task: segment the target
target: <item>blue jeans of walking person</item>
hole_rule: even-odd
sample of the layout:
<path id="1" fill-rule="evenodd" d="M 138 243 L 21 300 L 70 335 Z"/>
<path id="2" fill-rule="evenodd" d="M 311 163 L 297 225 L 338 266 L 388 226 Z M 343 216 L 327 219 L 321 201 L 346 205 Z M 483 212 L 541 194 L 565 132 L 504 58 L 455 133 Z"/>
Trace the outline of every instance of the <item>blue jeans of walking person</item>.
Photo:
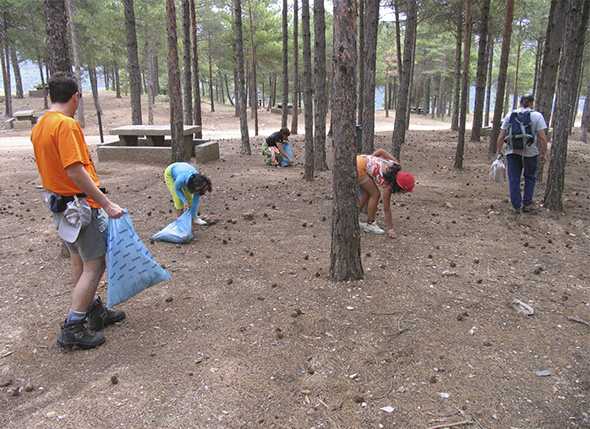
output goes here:
<path id="1" fill-rule="evenodd" d="M 528 157 L 523 157 L 518 154 L 510 154 L 506 156 L 507 162 L 507 172 L 508 176 L 510 197 L 512 205 L 515 210 L 519 210 L 524 206 L 532 206 L 537 175 L 538 161 L 538 156 Z M 521 194 L 521 177 L 524 171 L 524 195 Z"/>

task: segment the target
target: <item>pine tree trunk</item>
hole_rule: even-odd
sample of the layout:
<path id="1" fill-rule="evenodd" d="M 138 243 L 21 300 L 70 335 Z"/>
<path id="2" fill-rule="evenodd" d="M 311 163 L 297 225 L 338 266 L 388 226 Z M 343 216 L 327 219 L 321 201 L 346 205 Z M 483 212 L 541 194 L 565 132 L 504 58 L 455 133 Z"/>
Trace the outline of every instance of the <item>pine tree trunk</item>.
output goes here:
<path id="1" fill-rule="evenodd" d="M 294 0 L 293 35 L 293 87 L 293 100 L 297 101 L 300 93 L 299 72 L 299 45 L 298 40 L 299 36 L 298 32 L 299 28 L 299 7 L 298 0 Z M 293 110 L 291 128 L 291 134 L 298 135 L 298 121 L 299 107 L 297 102 L 293 102 Z M 314 20 L 316 19 L 314 14 Z"/>
<path id="2" fill-rule="evenodd" d="M 81 66 L 80 61 L 78 40 L 73 18 L 74 14 L 74 8 L 73 10 L 72 0 L 66 0 L 66 8 L 68 20 L 68 28 L 70 37 L 73 61 L 74 61 L 74 68 L 77 84 L 82 92 Z M 85 124 L 84 99 L 80 97 L 78 108 L 76 114 L 77 119 L 81 127 L 84 128 Z"/>
<path id="3" fill-rule="evenodd" d="M 581 139 L 583 143 L 588 143 L 588 133 L 590 126 L 590 80 L 586 92 L 586 97 L 583 111 L 581 127 L 582 135 Z"/>
<path id="4" fill-rule="evenodd" d="M 363 127 L 364 117 L 364 109 L 363 109 L 365 86 L 365 62 L 363 61 L 365 54 L 363 51 L 365 47 L 365 4 L 366 0 L 357 0 L 358 22 L 357 65 L 358 69 L 357 90 L 357 124 Z M 358 148 L 359 154 L 362 150 L 362 146 Z"/>
<path id="5" fill-rule="evenodd" d="M 23 99 L 24 97 L 23 85 L 22 80 L 20 68 L 18 59 L 16 49 L 11 47 L 10 51 L 11 61 L 13 66 L 13 70 L 15 79 L 16 89 L 16 99 Z"/>
<path id="6" fill-rule="evenodd" d="M 488 25 L 491 0 L 483 0 L 481 11 L 479 34 L 478 61 L 476 76 L 476 83 L 475 104 L 471 136 L 470 141 L 479 142 L 480 140 L 484 109 L 486 85 L 486 77 L 488 69 L 489 52 L 488 45 Z"/>
<path id="7" fill-rule="evenodd" d="M 414 61 L 414 43 L 417 27 L 417 7 L 416 0 L 407 0 L 407 8 L 406 33 L 404 43 L 403 64 L 397 103 L 394 128 L 392 139 L 393 150 L 394 156 L 400 160 L 401 148 L 405 140 L 407 115 L 407 111 L 409 104 L 409 95 L 411 83 L 412 65 Z"/>
<path id="8" fill-rule="evenodd" d="M 471 0 L 464 0 L 464 19 L 463 62 L 461 100 L 458 136 L 458 142 L 455 157 L 454 168 L 459 170 L 463 169 L 463 163 L 466 127 L 467 111 L 469 100 L 469 73 L 470 55 L 472 24 L 472 19 Z"/>
<path id="9" fill-rule="evenodd" d="M 316 171 L 325 171 L 327 168 L 326 155 L 326 120 L 328 105 L 327 83 L 326 76 L 326 49 L 324 0 L 314 0 L 314 39 L 315 43 L 314 56 L 314 109 L 315 121 L 314 144 L 314 166 Z"/>
<path id="10" fill-rule="evenodd" d="M 579 104 L 579 100 L 581 93 L 582 82 L 582 78 L 584 74 L 583 53 L 582 51 L 582 55 L 578 58 L 579 66 L 579 71 L 577 75 L 577 82 L 576 86 L 577 88 L 576 95 L 572 111 L 570 123 L 569 135 L 573 134 L 573 129 L 575 125 L 575 121 L 577 117 L 578 110 Z"/>
<path id="11" fill-rule="evenodd" d="M 535 66 L 533 80 L 533 87 L 532 94 L 536 94 L 538 83 L 539 74 L 541 62 L 542 61 L 543 43 L 544 43 L 542 39 L 537 39 L 537 46 L 535 54 Z"/>
<path id="12" fill-rule="evenodd" d="M 399 13 L 399 0 L 393 0 L 394 9 L 395 15 L 395 28 L 396 54 L 398 70 L 397 71 L 397 75 L 400 76 L 402 75 L 403 67 L 402 59 L 401 40 L 400 22 Z M 392 108 L 394 107 L 392 104 Z"/>
<path id="13" fill-rule="evenodd" d="M 388 81 L 385 83 L 384 92 L 384 103 L 385 117 L 388 118 L 389 116 L 389 109 L 390 99 L 389 101 L 390 93 L 390 84 Z"/>
<path id="14" fill-rule="evenodd" d="M 253 18 L 252 3 L 251 5 L 252 0 L 248 0 L 249 14 L 250 26 L 250 30 L 252 62 L 252 76 L 251 80 L 252 90 L 252 114 L 254 121 L 255 132 L 255 136 L 259 136 L 258 123 L 258 108 L 257 73 L 257 59 L 255 37 L 256 30 L 254 16 Z"/>
<path id="15" fill-rule="evenodd" d="M 119 66 L 117 63 L 115 63 L 114 68 L 115 83 L 116 97 L 120 99 L 121 97 L 120 81 Z"/>
<path id="16" fill-rule="evenodd" d="M 364 41 L 363 54 L 360 58 L 364 64 L 364 78 L 363 91 L 364 95 L 362 113 L 363 117 L 362 128 L 362 152 L 368 154 L 374 152 L 375 118 L 375 92 L 377 43 L 379 24 L 379 12 L 380 0 L 365 0 L 364 14 L 364 20 L 365 24 L 364 29 Z"/>
<path id="17" fill-rule="evenodd" d="M 142 88 L 141 81 L 141 74 L 138 55 L 138 50 L 136 30 L 136 24 L 134 6 L 134 0 L 123 0 L 124 6 L 127 43 L 128 67 L 128 76 L 131 102 L 132 120 L 132 124 L 137 125 L 142 124 L 141 97 Z"/>
<path id="18" fill-rule="evenodd" d="M 283 86 L 281 127 L 283 128 L 287 127 L 288 113 L 289 78 L 288 61 L 288 4 L 287 0 L 283 0 L 282 13 L 282 38 L 283 74 Z"/>
<path id="19" fill-rule="evenodd" d="M 310 20 L 309 5 L 309 0 L 302 0 L 302 15 L 303 37 L 303 51 L 304 73 L 303 83 L 304 89 L 304 111 L 305 133 L 305 157 L 304 180 L 311 181 L 314 177 L 314 141 L 313 132 L 314 128 L 313 119 L 313 94 L 312 71 L 311 48 Z"/>
<path id="20" fill-rule="evenodd" d="M 237 66 L 237 71 L 238 79 L 237 83 L 239 87 L 237 103 L 236 104 L 239 108 L 241 136 L 241 154 L 251 155 L 251 151 L 249 139 L 247 116 L 246 91 L 245 82 L 244 52 L 243 47 L 242 13 L 241 0 L 233 0 L 233 11 L 235 34 L 235 43 Z"/>
<path id="21" fill-rule="evenodd" d="M 182 0 L 182 19 L 183 41 L 183 98 L 184 124 L 189 125 L 193 125 L 193 101 L 192 97 L 193 93 L 192 82 L 192 64 L 191 53 L 192 49 L 191 32 L 191 15 L 190 0 Z"/>
<path id="22" fill-rule="evenodd" d="M 154 76 L 155 72 L 154 59 L 154 50 L 153 41 L 148 37 L 146 40 L 146 67 L 148 76 L 147 79 L 148 80 L 147 85 L 148 109 L 148 124 L 153 126 L 154 122 L 154 115 L 155 93 L 155 81 Z"/>
<path id="23" fill-rule="evenodd" d="M 208 64 L 208 83 L 209 87 L 210 109 L 211 112 L 215 112 L 215 105 L 213 89 L 212 63 L 211 44 L 211 36 L 208 32 L 207 36 Z"/>
<path id="24" fill-rule="evenodd" d="M 198 48 L 197 21 L 195 4 L 195 0 L 190 0 L 189 8 L 190 8 L 191 27 L 192 63 L 192 78 L 193 100 L 193 121 L 194 125 L 199 126 L 199 130 L 195 134 L 195 138 L 200 139 L 202 138 L 202 124 L 201 95 L 199 83 L 199 71 Z"/>
<path id="25" fill-rule="evenodd" d="M 406 111 L 406 120 L 405 124 L 406 128 L 406 131 L 409 130 L 410 124 L 411 115 L 412 97 L 415 96 L 415 84 L 414 79 L 415 61 L 415 57 L 417 38 L 417 31 L 415 31 L 413 35 L 413 45 L 412 49 L 413 55 L 410 65 L 410 76 L 409 80 L 410 84 L 408 94 L 408 101 Z"/>
<path id="26" fill-rule="evenodd" d="M 356 66 L 356 34 L 351 29 L 355 28 L 355 20 L 353 0 L 334 0 L 334 45 L 335 49 L 334 64 L 334 89 L 333 96 L 334 140 L 333 199 L 331 235 L 330 276 L 333 281 L 359 280 L 364 276 L 362 266 L 356 190 L 358 186 L 356 182 L 355 163 L 356 150 L 355 111 L 355 91 L 351 91 L 355 84 Z"/>
<path id="27" fill-rule="evenodd" d="M 2 20 L 0 34 L 0 51 L 3 77 L 5 100 L 5 117 L 12 117 L 13 113 L 12 92 L 10 65 L 9 43 L 8 32 L 8 20 L 7 13 L 5 10 L 2 14 Z"/>
<path id="28" fill-rule="evenodd" d="M 72 68 L 72 63 L 70 53 L 71 52 L 68 39 L 68 22 L 65 4 L 65 0 L 43 0 L 44 11 L 46 20 L 48 61 L 47 64 L 51 74 L 58 72 L 71 72 Z M 6 25 L 6 16 L 4 19 Z"/>
<path id="29" fill-rule="evenodd" d="M 520 67 L 521 53 L 522 41 L 518 40 L 517 55 L 517 59 L 514 78 L 514 85 L 513 96 L 512 109 L 514 110 L 518 107 L 518 102 L 519 88 L 518 88 Z"/>
<path id="30" fill-rule="evenodd" d="M 564 51 L 559 63 L 558 86 L 558 97 L 561 102 L 557 105 L 555 113 L 556 119 L 552 139 L 550 163 L 544 201 L 544 206 L 553 211 L 563 211 L 562 197 L 564 185 L 570 123 L 571 110 L 578 107 L 574 103 L 584 50 L 585 36 L 587 28 L 590 9 L 590 3 L 586 0 L 569 0 L 566 12 L 566 19 L 564 27 L 565 31 L 564 38 L 567 42 L 563 46 Z"/>
<path id="31" fill-rule="evenodd" d="M 43 63 L 41 57 L 39 53 L 37 53 L 37 62 L 39 70 L 41 82 L 41 83 L 44 87 L 46 83 L 45 78 L 43 71 Z"/>
<path id="32" fill-rule="evenodd" d="M 159 70 L 159 58 L 156 51 L 154 58 L 155 70 L 154 76 L 155 74 L 155 95 L 157 95 L 161 94 L 161 90 L 159 78 L 160 77 Z"/>
<path id="33" fill-rule="evenodd" d="M 235 111 L 235 117 L 239 117 L 240 116 L 239 107 L 240 106 L 239 101 L 239 82 L 237 72 L 237 57 L 235 60 L 236 65 L 234 67 L 234 99 L 235 105 L 234 103 Z M 234 43 L 233 49 L 235 53 L 236 52 L 236 48 Z"/>
<path id="34" fill-rule="evenodd" d="M 456 32 L 455 64 L 454 73 L 454 87 L 453 102 L 451 122 L 451 130 L 458 131 L 459 116 L 461 77 L 461 63 L 463 31 L 463 19 L 462 12 L 457 13 Z"/>
<path id="35" fill-rule="evenodd" d="M 110 88 L 109 76 L 108 71 L 106 66 L 102 66 L 102 71 L 103 69 L 102 75 L 103 73 L 103 78 L 104 82 L 105 90 L 108 91 L 112 88 Z"/>
<path id="36" fill-rule="evenodd" d="M 484 123 L 483 123 L 486 128 L 489 124 L 489 122 L 491 103 L 491 97 L 492 83 L 493 85 L 492 79 L 493 65 L 494 43 L 494 39 L 493 37 L 488 45 L 489 57 L 487 84 L 485 110 Z"/>
<path id="37" fill-rule="evenodd" d="M 506 91 L 506 81 L 512 31 L 512 24 L 514 8 L 514 0 L 506 0 L 506 12 L 504 24 L 502 47 L 497 84 L 494 113 L 492 127 L 492 131 L 490 135 L 488 151 L 490 155 L 496 154 L 497 140 L 499 135 L 502 118 L 502 112 L 504 100 L 504 95 Z"/>
<path id="38" fill-rule="evenodd" d="M 91 91 L 93 98 L 95 109 L 98 115 L 102 114 L 102 109 L 100 103 L 98 88 L 98 80 L 97 76 L 96 67 L 94 64 L 88 65 L 88 71 L 91 89 Z"/>
<path id="39" fill-rule="evenodd" d="M 563 37 L 564 33 L 563 28 L 567 5 L 568 2 L 563 0 L 552 0 L 546 34 L 541 67 L 535 105 L 536 109 L 543 115 L 548 125 L 551 121 L 551 115 L 556 85 L 556 81 Z"/>
<path id="40" fill-rule="evenodd" d="M 187 149 L 184 144 L 183 103 L 181 88 L 181 82 L 178 55 L 177 18 L 176 11 L 175 0 L 166 0 L 167 32 L 167 43 L 168 53 L 167 57 L 168 67 L 168 91 L 170 110 L 171 138 L 172 138 L 172 162 L 185 161 L 190 160 L 191 154 Z"/>

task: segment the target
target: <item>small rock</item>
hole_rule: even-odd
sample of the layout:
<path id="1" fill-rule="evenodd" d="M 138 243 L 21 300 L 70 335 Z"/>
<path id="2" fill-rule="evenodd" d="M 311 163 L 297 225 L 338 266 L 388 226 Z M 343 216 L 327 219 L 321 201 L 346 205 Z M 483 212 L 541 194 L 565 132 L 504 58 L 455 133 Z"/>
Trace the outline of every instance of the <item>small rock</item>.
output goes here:
<path id="1" fill-rule="evenodd" d="M 396 410 L 395 409 L 395 408 L 391 406 L 386 406 L 379 409 L 389 414 Z"/>
<path id="2" fill-rule="evenodd" d="M 353 396 L 353 402 L 360 404 L 364 402 L 365 402 L 365 400 L 363 396 L 357 394 Z"/>
<path id="3" fill-rule="evenodd" d="M 552 371 L 549 369 L 541 369 L 535 371 L 536 376 L 541 377 L 547 377 L 552 375 Z"/>
<path id="4" fill-rule="evenodd" d="M 280 328 L 276 328 L 275 330 L 275 334 L 277 339 L 282 339 L 284 338 L 284 334 L 282 330 Z"/>
<path id="5" fill-rule="evenodd" d="M 309 255 L 305 255 L 304 258 L 304 260 L 309 260 Z"/>
<path id="6" fill-rule="evenodd" d="M 536 275 L 540 275 L 543 271 L 543 267 L 539 266 L 538 266 L 534 269 L 533 273 Z"/>
<path id="7" fill-rule="evenodd" d="M 110 380 L 112 385 L 117 385 L 119 382 L 117 375 L 112 375 L 114 376 L 111 376 Z"/>
<path id="8" fill-rule="evenodd" d="M 474 264 L 479 264 L 480 262 L 481 261 L 477 258 L 474 259 Z"/>
<path id="9" fill-rule="evenodd" d="M 449 264 L 451 268 L 455 268 L 456 267 L 456 263 L 454 262 L 450 262 L 450 264 Z"/>
<path id="10" fill-rule="evenodd" d="M 233 284 L 233 279 L 228 279 L 227 281 L 227 285 L 229 285 Z"/>
<path id="11" fill-rule="evenodd" d="M 297 308 L 298 309 L 295 309 L 291 315 L 291 317 L 295 318 L 299 317 L 299 316 L 304 314 L 301 309 Z"/>
<path id="12" fill-rule="evenodd" d="M 315 275 L 316 278 L 318 278 L 322 275 L 321 274 L 320 272 L 316 272 Z"/>
<path id="13" fill-rule="evenodd" d="M 456 277 L 458 276 L 457 272 L 446 270 L 442 272 L 442 276 L 449 277 Z"/>
<path id="14" fill-rule="evenodd" d="M 440 398 L 444 399 L 448 399 L 450 396 L 450 394 L 446 392 L 440 392 L 439 394 Z"/>
<path id="15" fill-rule="evenodd" d="M 278 284 L 276 283 L 272 283 L 271 286 L 271 288 L 277 288 L 278 286 Z"/>
<path id="16" fill-rule="evenodd" d="M 32 392 L 34 390 L 34 386 L 30 383 L 27 383 L 24 388 L 24 391 L 27 392 Z"/>
<path id="17" fill-rule="evenodd" d="M 491 347 L 492 345 L 493 344 L 489 341 L 484 341 L 483 345 L 486 347 Z"/>
<path id="18" fill-rule="evenodd" d="M 242 214 L 243 219 L 247 221 L 253 221 L 255 217 L 255 216 L 253 212 L 247 212 Z"/>
<path id="19" fill-rule="evenodd" d="M 430 384 L 436 384 L 438 381 L 437 377 L 434 375 L 432 375 L 429 380 Z"/>
<path id="20" fill-rule="evenodd" d="M 170 296 L 166 298 L 165 301 L 167 303 L 171 303 L 173 301 L 173 297 L 171 296 Z"/>
<path id="21" fill-rule="evenodd" d="M 6 387 L 12 385 L 13 381 L 13 379 L 9 377 L 2 377 L 4 378 L 0 378 L 0 387 Z"/>
<path id="22" fill-rule="evenodd" d="M 20 388 L 15 386 L 15 387 L 10 388 L 7 393 L 8 393 L 9 396 L 18 397 L 20 394 Z"/>

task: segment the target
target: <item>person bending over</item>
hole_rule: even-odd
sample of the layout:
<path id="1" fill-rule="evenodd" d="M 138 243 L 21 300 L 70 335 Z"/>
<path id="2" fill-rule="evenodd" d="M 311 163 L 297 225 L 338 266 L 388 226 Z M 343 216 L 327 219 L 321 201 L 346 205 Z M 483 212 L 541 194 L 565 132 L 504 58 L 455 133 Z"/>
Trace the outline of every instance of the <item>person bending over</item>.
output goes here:
<path id="1" fill-rule="evenodd" d="M 198 172 L 197 168 L 186 162 L 177 162 L 170 165 L 165 169 L 164 174 L 165 182 L 172 197 L 174 206 L 177 212 L 177 216 L 180 216 L 185 210 L 190 209 L 192 214 L 193 222 L 199 225 L 207 225 L 207 222 L 200 218 L 198 212 L 200 204 L 200 197 L 212 191 L 212 185 L 210 179 Z"/>
<path id="2" fill-rule="evenodd" d="M 282 128 L 282 129 L 270 135 L 266 140 L 262 147 L 262 153 L 265 159 L 265 164 L 272 166 L 279 166 L 286 167 L 293 164 L 294 159 L 292 147 L 288 140 L 290 133 L 289 128 Z"/>
<path id="3" fill-rule="evenodd" d="M 368 233 L 379 234 L 386 233 L 374 222 L 381 195 L 380 187 L 383 191 L 384 215 L 387 233 L 390 238 L 395 238 L 391 210 L 391 193 L 412 192 L 415 184 L 415 178 L 411 173 L 402 171 L 399 163 L 393 156 L 383 149 L 378 149 L 371 155 L 357 155 L 356 162 L 358 181 L 362 191 L 358 205 L 361 210 L 367 206 L 367 223 L 359 222 L 361 229 Z"/>

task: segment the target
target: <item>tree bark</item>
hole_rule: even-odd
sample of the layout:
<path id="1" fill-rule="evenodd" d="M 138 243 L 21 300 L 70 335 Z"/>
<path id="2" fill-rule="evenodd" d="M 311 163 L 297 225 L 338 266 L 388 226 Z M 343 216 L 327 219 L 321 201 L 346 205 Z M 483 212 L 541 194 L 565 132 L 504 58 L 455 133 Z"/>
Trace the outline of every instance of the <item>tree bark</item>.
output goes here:
<path id="1" fill-rule="evenodd" d="M 74 16 L 74 11 L 72 3 L 72 0 L 66 0 L 66 6 L 68 21 L 68 28 L 71 42 L 72 56 L 74 63 L 74 67 L 76 80 L 81 93 L 82 91 L 81 66 L 80 61 L 78 40 L 73 18 Z M 84 99 L 80 97 L 78 108 L 76 114 L 77 119 L 81 127 L 85 128 L 85 122 Z"/>
<path id="2" fill-rule="evenodd" d="M 314 39 L 315 43 L 314 56 L 315 63 L 314 76 L 314 109 L 315 121 L 314 144 L 314 166 L 316 171 L 325 171 L 327 168 L 326 155 L 326 120 L 328 105 L 327 83 L 326 76 L 326 49 L 325 26 L 325 15 L 324 0 L 314 0 Z"/>
<path id="3" fill-rule="evenodd" d="M 185 149 L 184 140 L 183 107 L 183 102 L 181 90 L 181 84 L 180 71 L 178 57 L 177 26 L 175 0 L 166 0 L 167 32 L 167 40 L 168 54 L 167 58 L 168 66 L 168 91 L 170 110 L 171 138 L 172 138 L 172 162 L 185 161 L 190 160 L 192 154 Z"/>
<path id="4" fill-rule="evenodd" d="M 401 148 L 405 140 L 407 116 L 407 110 L 409 103 L 409 94 L 411 83 L 412 64 L 414 60 L 414 43 L 417 27 L 417 5 L 416 0 L 406 0 L 407 5 L 406 32 L 404 43 L 404 48 L 402 70 L 400 81 L 400 86 L 396 111 L 394 129 L 392 139 L 393 150 L 394 156 L 399 159 L 401 154 Z"/>
<path id="5" fill-rule="evenodd" d="M 47 64 L 51 74 L 58 72 L 72 72 L 72 63 L 70 55 L 70 48 L 68 38 L 68 19 L 65 4 L 65 0 L 43 0 L 44 11 L 46 20 L 48 61 Z"/>
<path id="6" fill-rule="evenodd" d="M 0 59 L 2 70 L 5 98 L 4 96 L 5 108 L 5 116 L 9 118 L 13 115 L 11 83 L 10 66 L 9 55 L 6 55 L 8 49 L 6 12 L 3 13 L 2 24 L 0 38 Z"/>
<path id="7" fill-rule="evenodd" d="M 182 0 L 182 17 L 183 39 L 183 98 L 184 124 L 191 125 L 193 124 L 193 101 L 192 97 L 193 93 L 192 82 L 192 64 L 191 53 L 192 49 L 191 32 L 191 15 L 190 0 Z"/>
<path id="8" fill-rule="evenodd" d="M 362 279 L 364 275 L 362 266 L 356 190 L 358 186 L 356 182 L 355 163 L 356 150 L 355 111 L 355 91 L 351 91 L 355 84 L 356 66 L 356 35 L 354 30 L 356 26 L 353 4 L 353 0 L 334 0 L 334 44 L 335 48 L 334 65 L 334 86 L 333 99 L 334 137 L 333 199 L 331 233 L 330 276 L 333 281 L 345 281 Z"/>
<path id="9" fill-rule="evenodd" d="M 257 79 L 257 59 L 256 48 L 255 35 L 256 31 L 255 22 L 253 15 L 251 0 L 248 0 L 249 15 L 250 27 L 250 36 L 252 60 L 252 76 L 251 80 L 252 92 L 252 116 L 254 120 L 255 136 L 259 136 L 258 123 L 258 102 Z"/>
<path id="10" fill-rule="evenodd" d="M 461 55 L 463 32 L 463 20 L 462 11 L 457 13 L 456 32 L 455 64 L 453 104 L 451 122 L 451 129 L 457 132 L 459 124 L 460 89 L 461 87 Z"/>
<path id="11" fill-rule="evenodd" d="M 487 84 L 485 111 L 484 121 L 483 125 L 487 127 L 489 124 L 491 101 L 492 79 L 493 65 L 494 43 L 493 37 L 488 45 L 489 57 Z"/>
<path id="12" fill-rule="evenodd" d="M 483 0 L 481 12 L 479 35 L 478 62 L 476 76 L 476 83 L 475 104 L 471 136 L 470 141 L 479 142 L 480 140 L 484 109 L 486 85 L 486 78 L 488 67 L 489 54 L 488 43 L 488 25 L 491 0 Z"/>
<path id="13" fill-rule="evenodd" d="M 299 36 L 298 32 L 299 28 L 299 7 L 298 0 L 294 0 L 293 37 L 293 89 L 293 100 L 296 100 L 293 104 L 293 110 L 291 128 L 291 134 L 298 135 L 298 122 L 299 106 L 297 102 L 300 93 L 299 70 L 299 45 L 298 40 Z M 314 13 L 314 23 L 316 18 Z"/>
<path id="14" fill-rule="evenodd" d="M 365 6 L 366 0 L 357 0 L 358 22 L 357 64 L 358 69 L 357 92 L 357 124 L 363 127 L 364 117 L 364 112 L 363 108 L 365 87 L 365 62 L 363 60 L 366 53 L 363 51 L 365 47 Z M 358 150 L 360 152 L 362 149 L 362 145 Z"/>
<path id="15" fill-rule="evenodd" d="M 553 211 L 563 211 L 562 197 L 564 185 L 570 123 L 571 110 L 578 107 L 574 103 L 577 90 L 577 84 L 580 71 L 580 65 L 584 50 L 585 37 L 590 9 L 590 3 L 586 0 L 569 0 L 567 3 L 564 40 L 568 41 L 563 46 L 564 51 L 559 63 L 558 86 L 558 97 L 560 102 L 556 107 L 556 118 L 551 148 L 551 155 L 547 183 L 544 200 L 544 206 Z"/>
<path id="16" fill-rule="evenodd" d="M 111 89 L 110 84 L 108 71 L 107 66 L 102 66 L 102 71 L 105 88 L 106 91 L 108 91 Z"/>
<path id="17" fill-rule="evenodd" d="M 311 48 L 310 20 L 309 5 L 309 0 L 302 0 L 302 15 L 303 37 L 303 51 L 304 73 L 303 86 L 304 84 L 304 111 L 305 133 L 305 158 L 304 179 L 307 181 L 312 181 L 314 177 L 314 139 L 313 135 L 314 127 L 313 120 L 314 116 L 313 111 L 313 94 L 312 71 Z"/>
<path id="18" fill-rule="evenodd" d="M 138 55 L 138 48 L 136 30 L 136 24 L 134 6 L 134 0 L 123 0 L 124 6 L 127 44 L 128 66 L 128 73 L 130 94 L 131 102 L 132 124 L 137 125 L 142 123 L 141 98 L 142 87 L 141 82 L 141 74 Z"/>
<path id="19" fill-rule="evenodd" d="M 15 48 L 11 47 L 10 50 L 11 61 L 12 63 L 15 80 L 16 91 L 15 98 L 19 99 L 23 99 L 24 97 L 23 85 L 19 63 L 17 53 Z"/>
<path id="20" fill-rule="evenodd" d="M 590 80 L 586 92 L 586 97 L 584 105 L 583 113 L 582 117 L 581 130 L 582 134 L 581 139 L 584 143 L 588 143 L 588 133 L 590 126 Z"/>
<path id="21" fill-rule="evenodd" d="M 560 0 L 552 0 L 550 10 L 545 39 L 545 43 L 543 51 L 543 57 L 540 72 L 539 81 L 535 105 L 537 110 L 543 115 L 548 125 L 551 121 L 551 114 L 553 106 L 558 68 L 564 31 L 563 27 L 565 20 L 566 9 L 568 1 Z"/>
<path id="22" fill-rule="evenodd" d="M 488 151 L 490 155 L 496 154 L 497 140 L 499 135 L 502 118 L 502 113 L 504 100 L 504 96 L 506 89 L 506 80 L 512 31 L 512 24 L 514 8 L 514 0 L 506 0 L 506 7 L 501 55 L 498 75 L 494 114 L 492 128 L 490 135 Z"/>
<path id="23" fill-rule="evenodd" d="M 211 34 L 207 32 L 208 60 L 208 75 L 209 73 L 208 82 L 209 87 L 210 107 L 210 111 L 215 113 L 215 104 L 213 90 L 213 82 L 212 65 L 211 42 Z"/>
<path id="24" fill-rule="evenodd" d="M 533 87 L 532 94 L 536 94 L 538 82 L 540 67 L 542 59 L 542 54 L 543 50 L 544 42 L 540 37 L 537 41 L 537 46 L 535 54 L 535 66 L 533 80 Z"/>
<path id="25" fill-rule="evenodd" d="M 120 81 L 119 66 L 116 62 L 114 66 L 115 86 L 116 94 L 116 98 L 120 99 L 121 97 Z"/>
<path id="26" fill-rule="evenodd" d="M 395 15 L 395 27 L 396 55 L 398 68 L 397 73 L 398 77 L 402 75 L 403 67 L 402 59 L 401 40 L 400 22 L 399 13 L 399 0 L 393 0 L 394 9 Z"/>
<path id="27" fill-rule="evenodd" d="M 155 72 L 154 55 L 154 49 L 153 42 L 148 36 L 146 40 L 146 64 L 148 79 L 147 85 L 148 107 L 148 124 L 153 126 L 154 122 L 154 115 L 155 93 L 155 80 L 154 76 Z"/>
<path id="28" fill-rule="evenodd" d="M 192 78 L 193 100 L 194 103 L 193 108 L 193 121 L 194 125 L 199 126 L 199 130 L 195 134 L 195 138 L 202 139 L 202 120 L 201 99 L 201 95 L 199 83 L 199 71 L 198 48 L 197 21 L 195 4 L 195 0 L 190 0 L 189 8 L 190 8 L 192 47 Z"/>
<path id="29" fill-rule="evenodd" d="M 287 0 L 283 0 L 282 13 L 282 39 L 283 71 L 283 85 L 282 108 L 281 128 L 287 127 L 288 113 L 289 78 L 288 67 L 288 4 Z"/>
<path id="30" fill-rule="evenodd" d="M 379 14 L 380 0 L 365 0 L 364 17 L 365 24 L 364 29 L 364 44 L 362 57 L 364 65 L 364 82 L 363 87 L 364 95 L 362 116 L 363 114 L 362 131 L 362 151 L 367 154 L 372 153 L 374 149 L 375 121 L 375 102 L 376 58 L 379 23 Z"/>
<path id="31" fill-rule="evenodd" d="M 459 122 L 458 141 L 455 157 L 454 168 L 459 170 L 463 169 L 463 163 L 465 139 L 467 113 L 469 98 L 469 74 L 470 56 L 472 25 L 472 19 L 471 0 L 464 0 L 464 19 L 463 62 L 461 100 L 461 106 Z"/>
<path id="32" fill-rule="evenodd" d="M 233 8 L 235 35 L 235 43 L 238 81 L 237 83 L 239 87 L 237 104 L 239 107 L 241 138 L 241 154 L 251 155 L 251 151 L 249 139 L 247 116 L 244 58 L 243 44 L 242 13 L 241 0 L 233 0 Z"/>
<path id="33" fill-rule="evenodd" d="M 518 86 L 519 80 L 520 65 L 521 55 L 522 41 L 519 39 L 517 49 L 517 59 L 514 78 L 513 100 L 512 105 L 512 109 L 515 110 L 518 105 L 518 100 L 519 90 Z"/>

